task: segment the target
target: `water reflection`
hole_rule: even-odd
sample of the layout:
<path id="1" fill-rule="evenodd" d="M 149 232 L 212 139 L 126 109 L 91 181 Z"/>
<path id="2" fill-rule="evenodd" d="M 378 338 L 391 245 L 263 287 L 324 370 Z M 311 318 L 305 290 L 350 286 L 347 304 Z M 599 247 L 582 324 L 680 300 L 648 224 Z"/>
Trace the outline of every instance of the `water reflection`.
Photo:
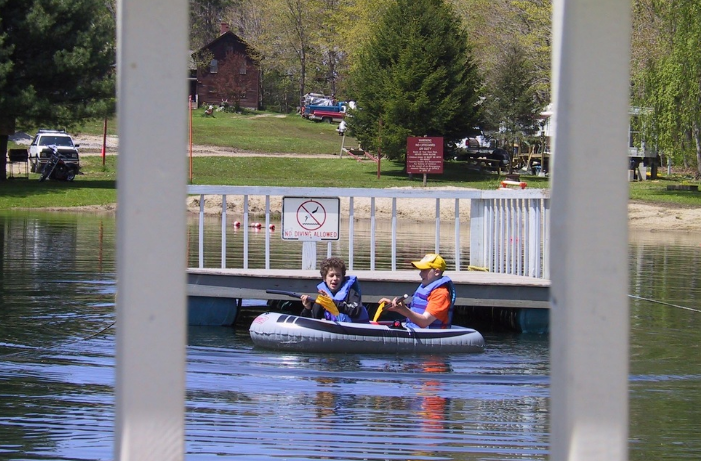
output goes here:
<path id="1" fill-rule="evenodd" d="M 233 328 L 190 327 L 188 331 L 186 417 L 187 460 L 221 457 L 257 460 L 306 459 L 441 459 L 464 460 L 548 459 L 549 344 L 546 336 L 484 331 L 487 347 L 483 354 L 424 356 L 290 354 L 259 350 L 251 343 L 246 324 Z M 114 356 L 115 224 L 113 216 L 24 212 L 0 213 L 0 240 L 3 250 L 0 288 L 0 459 L 112 459 L 114 408 Z M 701 417 L 701 353 L 701 313 L 631 298 L 630 460 L 700 458 L 697 422 Z M 701 238 L 692 234 L 631 234 L 630 253 L 631 295 L 701 309 L 699 281 Z M 424 235 L 422 225 L 404 226 L 400 238 L 411 241 L 404 258 L 433 249 L 433 235 Z M 207 260 L 216 266 L 220 253 L 218 247 L 206 247 Z M 287 264 L 295 252 L 286 247 L 275 264 Z M 255 255 L 264 254 L 264 240 L 255 240 Z M 229 257 L 235 260 L 237 244 L 233 239 Z"/>

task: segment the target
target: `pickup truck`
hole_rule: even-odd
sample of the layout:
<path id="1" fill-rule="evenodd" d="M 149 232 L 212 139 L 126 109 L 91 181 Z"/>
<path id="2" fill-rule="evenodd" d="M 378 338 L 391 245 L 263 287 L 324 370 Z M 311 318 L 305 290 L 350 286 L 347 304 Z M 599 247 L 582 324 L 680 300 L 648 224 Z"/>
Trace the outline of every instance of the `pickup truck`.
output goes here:
<path id="1" fill-rule="evenodd" d="M 80 167 L 80 163 L 78 150 L 79 144 L 74 144 L 72 137 L 63 130 L 53 130 L 39 129 L 28 150 L 28 157 L 31 164 L 31 171 L 37 173 L 41 172 L 44 166 L 48 161 L 51 156 L 51 150 L 47 147 L 54 144 L 63 156 L 65 162 L 78 170 Z"/>
<path id="2" fill-rule="evenodd" d="M 308 117 L 311 120 L 324 122 L 329 123 L 334 122 L 339 123 L 344 120 L 345 116 L 345 109 L 342 111 L 332 111 L 328 110 L 316 109 L 311 112 Z"/>
<path id="3" fill-rule="evenodd" d="M 338 102 L 334 104 L 312 104 L 303 106 L 302 116 L 306 118 L 317 119 L 312 117 L 315 112 L 320 111 L 326 113 L 335 113 L 337 117 L 340 112 L 345 113 L 346 109 L 346 102 Z"/>

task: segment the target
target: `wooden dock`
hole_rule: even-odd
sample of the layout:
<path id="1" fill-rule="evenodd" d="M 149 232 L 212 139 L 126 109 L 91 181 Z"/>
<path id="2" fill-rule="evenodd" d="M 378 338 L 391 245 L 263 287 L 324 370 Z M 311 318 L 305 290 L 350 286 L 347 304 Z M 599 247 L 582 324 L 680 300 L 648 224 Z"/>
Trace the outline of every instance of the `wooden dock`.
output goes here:
<path id="1" fill-rule="evenodd" d="M 218 323 L 222 324 L 233 323 L 243 300 L 291 300 L 289 296 L 266 293 L 266 290 L 281 290 L 313 295 L 321 278 L 317 270 L 216 269 L 189 268 L 188 273 L 188 297 L 190 301 L 190 324 Z M 463 271 L 457 272 L 445 271 L 447 275 L 453 280 L 457 294 L 456 305 L 458 309 L 469 308 L 477 312 L 484 311 L 493 317 L 508 318 L 511 327 L 520 331 L 530 331 L 547 329 L 549 304 L 549 281 L 537 278 L 477 271 Z M 394 271 L 379 271 L 359 270 L 351 272 L 360 279 L 364 303 L 377 303 L 380 298 L 398 296 L 406 293 L 411 295 L 421 281 L 417 270 Z M 205 315 L 207 320 L 197 320 Z"/>

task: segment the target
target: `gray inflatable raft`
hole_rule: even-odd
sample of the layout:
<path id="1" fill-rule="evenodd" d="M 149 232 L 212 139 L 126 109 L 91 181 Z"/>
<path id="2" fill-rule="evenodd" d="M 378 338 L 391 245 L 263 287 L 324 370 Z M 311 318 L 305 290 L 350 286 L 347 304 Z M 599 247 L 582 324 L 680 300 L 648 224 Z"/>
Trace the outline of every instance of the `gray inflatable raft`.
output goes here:
<path id="1" fill-rule="evenodd" d="M 394 325 L 332 322 L 279 313 L 269 312 L 260 315 L 253 320 L 249 330 L 252 341 L 257 346 L 268 349 L 288 351 L 334 353 L 450 353 L 483 352 L 485 345 L 483 336 L 476 330 L 464 327 L 454 326 L 449 329 L 406 328 L 403 324 Z"/>

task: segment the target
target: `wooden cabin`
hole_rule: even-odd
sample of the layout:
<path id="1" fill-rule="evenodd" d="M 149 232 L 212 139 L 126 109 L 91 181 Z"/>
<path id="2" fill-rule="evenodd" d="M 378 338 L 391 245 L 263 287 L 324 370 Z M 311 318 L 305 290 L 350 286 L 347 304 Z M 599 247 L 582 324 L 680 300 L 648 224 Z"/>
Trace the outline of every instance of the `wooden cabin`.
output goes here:
<path id="1" fill-rule="evenodd" d="M 192 60 L 196 66 L 196 78 L 193 99 L 201 106 L 212 105 L 216 107 L 225 103 L 231 106 L 238 105 L 243 108 L 258 109 L 260 105 L 260 70 L 255 50 L 245 41 L 229 30 L 228 24 L 222 22 L 219 37 L 192 54 Z"/>

